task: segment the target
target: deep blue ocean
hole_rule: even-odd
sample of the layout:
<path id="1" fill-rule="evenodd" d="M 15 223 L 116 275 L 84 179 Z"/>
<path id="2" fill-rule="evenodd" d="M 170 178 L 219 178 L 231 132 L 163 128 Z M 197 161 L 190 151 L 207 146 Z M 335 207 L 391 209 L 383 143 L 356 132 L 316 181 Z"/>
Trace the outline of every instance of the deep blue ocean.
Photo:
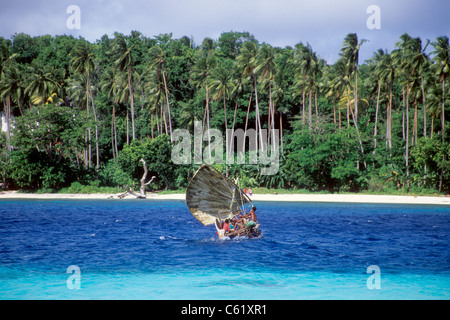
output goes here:
<path id="1" fill-rule="evenodd" d="M 258 218 L 264 235 L 263 239 L 239 240 L 224 240 L 212 239 L 215 233 L 214 226 L 205 227 L 192 216 L 183 201 L 128 200 L 0 200 L 0 299 L 346 299 L 450 299 L 450 206 L 314 203 L 286 203 L 256 202 Z M 379 271 L 372 273 L 368 266 L 376 266 Z"/>

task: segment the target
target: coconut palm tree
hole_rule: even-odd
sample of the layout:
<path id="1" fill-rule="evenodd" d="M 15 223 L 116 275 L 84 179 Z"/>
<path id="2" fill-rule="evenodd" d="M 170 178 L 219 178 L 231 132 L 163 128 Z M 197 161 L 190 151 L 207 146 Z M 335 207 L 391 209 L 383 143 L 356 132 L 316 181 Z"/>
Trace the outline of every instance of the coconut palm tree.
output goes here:
<path id="1" fill-rule="evenodd" d="M 399 50 L 395 51 L 395 60 L 403 79 L 403 87 L 406 83 L 406 92 L 404 93 L 407 97 L 404 100 L 406 113 L 405 116 L 406 120 L 405 139 L 405 160 L 406 176 L 409 176 L 409 166 L 408 162 L 409 158 L 409 103 L 411 78 L 414 76 L 413 72 L 413 66 L 411 63 L 412 59 L 412 55 L 414 43 L 414 39 L 410 37 L 407 33 L 400 36 L 400 40 L 395 45 Z"/>
<path id="2" fill-rule="evenodd" d="M 374 54 L 372 58 L 369 60 L 370 64 L 370 69 L 372 78 L 377 84 L 377 91 L 376 108 L 375 112 L 374 135 L 374 146 L 373 155 L 375 156 L 376 152 L 377 142 L 376 135 L 377 137 L 377 128 L 378 116 L 380 97 L 382 81 L 381 70 L 381 66 L 384 60 L 385 53 L 382 49 L 378 49 Z"/>
<path id="3" fill-rule="evenodd" d="M 358 38 L 356 33 L 350 33 L 345 37 L 342 45 L 341 54 L 344 58 L 347 64 L 349 79 L 354 72 L 354 97 L 355 121 L 358 121 L 358 74 L 359 54 L 360 46 L 368 40 L 363 39 L 358 42 Z"/>
<path id="4" fill-rule="evenodd" d="M 387 122 L 386 135 L 387 145 L 390 151 L 392 147 L 392 136 L 391 132 L 392 124 L 392 114 L 393 92 L 393 85 L 396 78 L 396 71 L 395 62 L 392 56 L 392 51 L 390 55 L 386 52 L 383 58 L 382 62 L 380 66 L 380 75 L 382 80 L 388 87 L 388 100 L 389 102 L 387 106 L 386 118 Z"/>
<path id="5" fill-rule="evenodd" d="M 414 40 L 412 53 L 411 60 L 411 64 L 414 70 L 416 70 L 418 75 L 416 76 L 420 77 L 420 85 L 421 93 L 420 95 L 422 99 L 423 113 L 423 121 L 424 125 L 423 132 L 425 138 L 426 136 L 426 97 L 424 85 L 424 75 L 428 69 L 430 64 L 430 61 L 428 56 L 425 52 L 430 42 L 428 39 L 425 45 L 426 46 L 422 46 L 422 42 L 420 38 L 415 38 Z M 415 123 L 416 128 L 418 123 Z"/>
<path id="6" fill-rule="evenodd" d="M 302 84 L 302 120 L 304 125 L 306 123 L 305 108 L 305 99 L 307 84 L 309 87 L 309 107 L 308 112 L 309 124 L 309 128 L 311 128 L 312 119 L 311 100 L 311 78 L 313 70 L 317 70 L 317 64 L 318 60 L 316 54 L 308 42 L 306 46 L 302 43 L 296 44 L 297 53 L 294 57 L 298 69 L 300 74 L 301 74 L 301 78 L 297 78 L 296 81 L 298 85 Z M 308 80 L 306 79 L 308 76 Z"/>
<path id="7" fill-rule="evenodd" d="M 267 82 L 268 87 L 269 91 L 269 99 L 268 122 L 268 141 L 270 141 L 270 129 L 274 127 L 274 120 L 275 114 L 273 105 L 272 92 L 272 83 L 275 77 L 277 71 L 277 67 L 275 61 L 275 56 L 274 49 L 268 44 L 264 43 L 259 49 L 256 58 L 255 74 L 260 76 L 260 82 Z M 275 142 L 273 142 L 273 146 L 275 146 Z M 273 139 L 275 138 L 273 135 Z"/>
<path id="8" fill-rule="evenodd" d="M 234 88 L 234 84 L 233 82 L 232 75 L 227 67 L 223 65 L 219 65 L 213 70 L 208 78 L 208 87 L 212 94 L 214 99 L 217 100 L 221 98 L 223 99 L 224 115 L 224 120 L 225 134 L 228 128 L 227 119 L 227 114 L 226 101 L 230 96 Z"/>
<path id="9" fill-rule="evenodd" d="M 100 165 L 99 160 L 99 150 L 98 133 L 97 115 L 92 95 L 91 79 L 91 75 L 95 69 L 95 56 L 93 48 L 91 44 L 86 41 L 82 41 L 77 44 L 72 53 L 72 59 L 71 61 L 75 74 L 80 74 L 84 76 L 86 81 L 85 90 L 86 88 L 86 107 L 88 118 L 89 116 L 89 98 L 91 98 L 91 104 L 92 104 L 95 122 L 96 138 L 96 169 L 98 170 Z M 91 146 L 90 127 L 89 130 L 89 157 L 88 166 L 90 166 L 91 158 Z"/>
<path id="10" fill-rule="evenodd" d="M 430 53 L 434 55 L 433 59 L 434 63 L 433 68 L 438 79 L 438 82 L 442 83 L 442 92 L 441 115 L 442 141 L 444 141 L 445 130 L 444 126 L 445 122 L 445 86 L 445 82 L 450 73 L 450 51 L 449 38 L 446 36 L 441 36 L 431 43 L 434 49 L 435 50 Z"/>
<path id="11" fill-rule="evenodd" d="M 445 129 L 445 98 L 446 94 L 445 89 L 445 82 L 447 78 L 450 73 L 450 51 L 449 38 L 446 36 L 443 36 L 436 38 L 435 42 L 431 43 L 434 49 L 432 53 L 434 55 L 433 59 L 434 63 L 435 74 L 438 78 L 438 82 L 442 82 L 442 92 L 441 115 L 441 133 L 442 143 L 444 143 Z M 442 186 L 444 171 L 442 167 L 440 176 L 439 191 L 442 191 Z M 444 161 L 444 154 L 442 159 Z"/>
<path id="12" fill-rule="evenodd" d="M 164 84 L 162 80 L 158 75 L 156 70 L 148 69 L 144 73 L 143 79 L 144 85 L 144 91 L 147 96 L 151 114 L 151 119 L 152 133 L 153 135 L 153 118 L 155 118 L 156 125 L 158 134 L 162 134 L 164 126 L 166 134 L 168 134 L 167 122 L 165 116 L 166 112 L 163 113 L 164 107 L 165 93 Z M 158 105 L 160 105 L 159 112 L 158 109 Z M 160 116 L 157 114 L 160 113 Z"/>
<path id="13" fill-rule="evenodd" d="M 19 102 L 19 109 L 20 107 L 20 99 L 19 92 L 21 92 L 21 86 L 19 76 L 17 69 L 14 65 L 9 65 L 6 67 L 2 68 L 0 82 L 0 96 L 2 100 L 6 102 L 5 104 L 6 108 L 6 133 L 7 137 L 6 146 L 8 151 L 11 151 L 10 139 L 11 115 L 11 104 L 12 96 L 18 95 L 17 99 Z M 23 112 L 20 110 L 21 114 Z"/>
<path id="14" fill-rule="evenodd" d="M 159 46 L 155 46 L 150 48 L 149 52 L 150 60 L 150 64 L 149 69 L 153 69 L 156 68 L 156 74 L 159 79 L 161 76 L 164 84 L 164 88 L 167 108 L 168 115 L 169 129 L 171 140 L 173 142 L 172 133 L 172 125 L 171 114 L 168 89 L 166 77 L 166 71 L 164 67 L 165 59 L 163 49 Z M 161 38 L 165 40 L 165 37 Z M 171 33 L 170 36 L 171 38 Z M 168 41 L 171 39 L 167 40 Z"/>
<path id="15" fill-rule="evenodd" d="M 108 68 L 102 75 L 100 85 L 101 91 L 105 93 L 109 99 L 113 99 L 112 114 L 112 128 L 111 132 L 112 150 L 113 158 L 115 162 L 118 156 L 117 135 L 116 118 L 116 106 L 118 102 L 119 88 L 119 78 L 116 72 L 113 68 Z"/>
<path id="16" fill-rule="evenodd" d="M 115 64 L 119 71 L 125 73 L 127 77 L 128 86 L 131 109 L 132 135 L 133 141 L 136 137 L 135 132 L 135 123 L 134 100 L 133 86 L 134 66 L 134 59 L 132 53 L 134 46 L 129 46 L 125 39 L 122 35 L 117 34 L 114 40 L 113 45 L 112 51 L 116 57 Z"/>
<path id="17" fill-rule="evenodd" d="M 213 41 L 209 38 L 205 38 L 202 44 L 201 50 L 198 53 L 196 57 L 196 61 L 191 71 L 191 80 L 197 87 L 201 88 L 205 87 L 206 98 L 206 102 L 204 114 L 204 122 L 206 122 L 208 137 L 208 141 L 210 141 L 210 125 L 209 96 L 209 92 L 207 83 L 208 78 L 212 71 L 217 65 L 214 48 Z M 209 157 L 211 160 L 211 149 L 210 144 L 208 144 Z M 203 127 L 205 124 L 203 122 Z"/>
<path id="18" fill-rule="evenodd" d="M 40 67 L 30 66 L 28 72 L 29 70 L 29 75 L 25 81 L 28 83 L 25 89 L 25 94 L 31 96 L 31 98 L 34 102 L 34 104 L 44 104 L 52 95 L 58 91 L 60 85 L 56 79 L 53 70 L 47 69 L 49 68 L 44 69 Z"/>
<path id="19" fill-rule="evenodd" d="M 264 151 L 264 148 L 262 140 L 261 125 L 259 107 L 258 101 L 257 80 L 257 76 L 255 72 L 256 64 L 256 60 L 258 49 L 256 42 L 252 41 L 248 41 L 243 44 L 239 54 L 237 58 L 238 66 L 242 71 L 242 77 L 250 78 L 253 82 L 255 97 L 256 121 L 255 128 L 257 132 L 259 131 L 261 150 Z"/>
<path id="20" fill-rule="evenodd" d="M 346 68 L 345 63 L 342 58 L 337 60 L 330 70 L 330 79 L 329 89 L 326 96 L 335 98 L 335 101 L 340 101 L 341 98 L 345 91 L 350 85 L 349 79 L 346 73 Z M 341 127 L 341 108 L 338 104 L 338 116 L 339 130 Z M 347 112 L 347 121 L 349 124 L 349 112 Z M 336 125 L 336 115 L 334 115 L 335 123 Z M 334 110 L 334 114 L 336 113 Z"/>

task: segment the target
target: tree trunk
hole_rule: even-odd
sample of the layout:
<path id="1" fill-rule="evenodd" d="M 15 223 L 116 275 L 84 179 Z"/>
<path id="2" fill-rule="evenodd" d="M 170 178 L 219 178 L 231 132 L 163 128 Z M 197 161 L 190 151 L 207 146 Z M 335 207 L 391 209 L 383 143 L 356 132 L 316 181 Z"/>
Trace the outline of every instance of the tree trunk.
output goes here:
<path id="1" fill-rule="evenodd" d="M 145 182 L 146 178 L 147 178 L 148 172 L 147 166 L 145 161 L 141 158 L 140 160 L 143 164 L 144 169 L 144 173 L 140 181 L 141 186 L 140 189 L 140 197 L 137 198 L 146 198 L 146 192 L 145 190 L 147 185 L 148 185 L 157 177 L 153 176 L 148 182 Z"/>
<path id="2" fill-rule="evenodd" d="M 445 115 L 444 113 L 445 109 L 445 77 L 442 81 L 442 96 L 441 113 L 441 119 L 442 137 L 442 141 L 444 144 L 445 129 L 444 131 Z"/>
<path id="3" fill-rule="evenodd" d="M 256 77 L 257 76 L 253 75 L 254 83 L 255 96 L 256 108 L 256 129 L 257 133 L 259 129 L 260 143 L 261 147 L 261 151 L 264 152 L 264 147 L 262 139 L 262 135 L 261 130 L 262 130 L 261 125 L 259 111 L 258 99 L 257 90 L 257 86 Z"/>
<path id="4" fill-rule="evenodd" d="M 10 96 L 7 97 L 6 106 L 6 116 L 5 114 L 6 120 L 6 134 L 7 138 L 6 143 L 7 151 L 11 151 L 11 135 L 10 131 L 11 123 L 11 103 Z"/>
<path id="5" fill-rule="evenodd" d="M 426 137 L 426 129 L 427 125 L 426 116 L 426 112 L 425 95 L 424 86 L 423 73 L 421 76 L 421 85 L 422 95 L 423 113 L 423 135 L 425 139 Z"/>
<path id="6" fill-rule="evenodd" d="M 305 88 L 306 72 L 304 72 L 303 77 L 302 100 L 302 120 L 303 124 L 306 124 L 305 113 Z"/>
<path id="7" fill-rule="evenodd" d="M 312 127 L 312 105 L 311 107 L 312 102 L 311 97 L 312 99 L 311 94 L 311 85 L 310 83 L 309 90 L 309 99 L 308 114 L 309 118 L 308 121 L 309 129 L 313 128 Z"/>
<path id="8" fill-rule="evenodd" d="M 128 70 L 128 79 L 129 89 L 131 104 L 131 110 L 132 128 L 132 133 L 133 141 L 135 138 L 135 130 L 134 111 L 134 98 L 132 85 L 131 76 L 131 70 Z"/>
<path id="9" fill-rule="evenodd" d="M 376 153 L 377 139 L 376 140 L 377 133 L 377 125 L 378 117 L 379 101 L 380 95 L 381 83 L 379 80 L 378 85 L 378 89 L 376 107 L 375 119 L 374 132 L 374 148 L 373 155 L 374 157 Z"/>
<path id="10" fill-rule="evenodd" d="M 245 141 L 246 143 L 245 134 L 247 133 L 247 129 L 249 113 L 252 99 L 252 94 L 254 93 L 251 93 L 248 105 L 247 113 L 246 118 L 244 130 L 244 134 L 243 149 L 242 151 L 245 156 Z"/>
<path id="11" fill-rule="evenodd" d="M 409 171 L 408 167 L 409 163 L 408 164 L 409 156 L 409 76 L 407 80 L 406 99 L 406 126 L 405 133 L 406 131 L 405 138 L 406 145 L 405 148 L 405 160 L 406 174 L 407 178 L 409 175 Z"/>
<path id="12" fill-rule="evenodd" d="M 351 114 L 354 122 L 354 123 L 357 135 L 357 136 L 360 146 L 361 153 L 364 158 L 364 151 L 362 141 L 359 132 L 358 126 L 353 112 L 350 107 Z M 364 167 L 366 170 L 367 168 L 366 162 L 365 160 L 363 161 Z"/>
<path id="13" fill-rule="evenodd" d="M 355 74 L 355 80 L 354 97 L 354 109 L 355 107 L 354 121 L 358 121 L 358 103 L 357 105 L 358 99 L 358 59 L 356 59 Z"/>
<path id="14" fill-rule="evenodd" d="M 347 125 L 349 129 L 350 125 L 350 113 L 351 109 L 350 104 L 350 89 L 348 85 L 347 90 Z"/>
<path id="15" fill-rule="evenodd" d="M 126 131 L 127 135 L 126 133 L 127 139 L 127 144 L 128 146 L 130 142 L 129 137 L 129 110 L 127 106 L 126 122 Z"/>
<path id="16" fill-rule="evenodd" d="M 206 90 L 206 115 L 208 138 L 208 148 L 209 156 L 209 160 L 210 162 L 212 157 L 211 150 L 211 144 L 210 127 L 210 123 L 209 104 L 209 95 L 207 86 L 205 86 Z"/>
<path id="17" fill-rule="evenodd" d="M 169 101 L 168 94 L 167 84 L 166 81 L 165 73 L 164 71 L 162 72 L 163 76 L 164 83 L 165 89 L 166 101 L 168 110 L 169 120 L 169 129 L 171 142 L 173 141 L 172 132 L 171 117 L 171 113 Z"/>
<path id="18" fill-rule="evenodd" d="M 114 118 L 114 133 L 115 147 L 116 155 L 118 158 L 118 152 L 117 135 L 117 130 L 116 121 L 115 108 L 115 104 L 113 108 Z"/>
<path id="19" fill-rule="evenodd" d="M 87 141 L 88 143 L 88 150 L 86 154 L 87 154 L 87 164 L 86 161 L 84 162 L 86 163 L 88 168 L 92 167 L 91 166 L 91 130 L 89 126 L 88 131 Z M 89 106 L 89 89 L 90 83 L 89 74 L 87 74 L 86 89 L 86 107 L 88 120 L 90 120 L 89 117 L 90 113 Z"/>
<path id="20" fill-rule="evenodd" d="M 445 129 L 444 127 L 445 117 L 444 113 L 445 105 L 445 77 L 442 81 L 442 97 L 441 114 L 441 118 L 442 144 L 444 144 Z M 442 190 L 443 179 L 444 171 L 444 167 L 441 168 L 439 187 L 439 192 L 443 191 Z M 444 162 L 444 155 L 442 155 L 442 162 Z"/>
<path id="21" fill-rule="evenodd" d="M 96 136 L 96 169 L 99 170 L 99 144 L 98 131 L 98 127 L 96 110 L 94 101 L 92 93 L 92 91 L 89 87 L 89 91 L 91 96 L 91 101 L 93 109 L 94 115 L 95 124 Z"/>

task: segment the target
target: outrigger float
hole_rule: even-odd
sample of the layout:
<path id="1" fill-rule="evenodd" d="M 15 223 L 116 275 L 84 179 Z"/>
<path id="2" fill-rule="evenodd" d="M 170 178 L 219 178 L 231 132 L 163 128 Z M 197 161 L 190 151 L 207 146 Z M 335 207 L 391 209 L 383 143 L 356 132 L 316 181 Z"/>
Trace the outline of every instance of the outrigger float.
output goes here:
<path id="1" fill-rule="evenodd" d="M 215 225 L 220 239 L 227 237 L 231 238 L 241 237 L 252 238 L 263 237 L 259 227 L 259 223 L 252 223 L 242 224 L 240 228 L 236 228 L 231 232 L 225 234 L 224 230 L 221 227 L 228 218 L 230 221 L 239 220 L 242 215 L 246 215 L 253 208 L 253 203 L 249 197 L 232 181 L 221 173 L 211 165 L 205 164 L 199 168 L 190 181 L 186 193 L 186 203 L 192 215 L 204 225 Z"/>

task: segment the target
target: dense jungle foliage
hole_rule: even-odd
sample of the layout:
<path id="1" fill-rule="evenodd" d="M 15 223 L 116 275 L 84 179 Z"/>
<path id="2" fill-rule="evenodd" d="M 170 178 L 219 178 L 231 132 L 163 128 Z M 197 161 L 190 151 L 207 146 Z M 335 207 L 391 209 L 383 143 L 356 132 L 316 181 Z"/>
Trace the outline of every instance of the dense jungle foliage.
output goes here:
<path id="1" fill-rule="evenodd" d="M 105 35 L 94 43 L 67 35 L 32 37 L 26 34 L 15 34 L 9 39 L 0 38 L 0 108 L 3 130 L 0 137 L 0 184 L 9 189 L 81 192 L 102 187 L 123 188 L 128 185 L 136 188 L 143 173 L 141 157 L 147 162 L 150 176 L 157 176 L 148 189 L 183 189 L 199 165 L 194 160 L 194 147 L 190 164 L 174 164 L 171 159 L 172 147 L 178 143 L 173 136 L 175 130 L 182 128 L 194 133 L 194 121 L 201 121 L 206 136 L 207 129 L 218 129 L 225 135 L 225 129 L 255 130 L 258 141 L 262 141 L 261 129 L 276 129 L 279 133 L 279 168 L 275 175 L 261 175 L 259 164 L 217 164 L 218 168 L 245 187 L 258 187 L 327 192 L 379 192 L 449 193 L 450 189 L 450 161 L 449 102 L 450 46 L 447 36 L 425 41 L 403 33 L 390 53 L 380 48 L 368 61 L 360 61 L 359 52 L 364 49 L 365 40 L 352 33 L 343 38 L 340 58 L 331 64 L 321 59 L 309 44 L 300 42 L 293 47 L 279 48 L 260 42 L 248 32 L 225 32 L 217 39 L 206 38 L 200 44 L 187 37 L 174 39 L 171 34 L 162 34 L 151 38 L 133 30 L 130 35 L 115 33 L 112 38 Z M 267 138 L 267 147 L 274 146 L 274 135 Z M 204 141 L 201 149 L 207 154 L 208 142 Z M 244 149 L 249 160 L 248 144 Z"/>

